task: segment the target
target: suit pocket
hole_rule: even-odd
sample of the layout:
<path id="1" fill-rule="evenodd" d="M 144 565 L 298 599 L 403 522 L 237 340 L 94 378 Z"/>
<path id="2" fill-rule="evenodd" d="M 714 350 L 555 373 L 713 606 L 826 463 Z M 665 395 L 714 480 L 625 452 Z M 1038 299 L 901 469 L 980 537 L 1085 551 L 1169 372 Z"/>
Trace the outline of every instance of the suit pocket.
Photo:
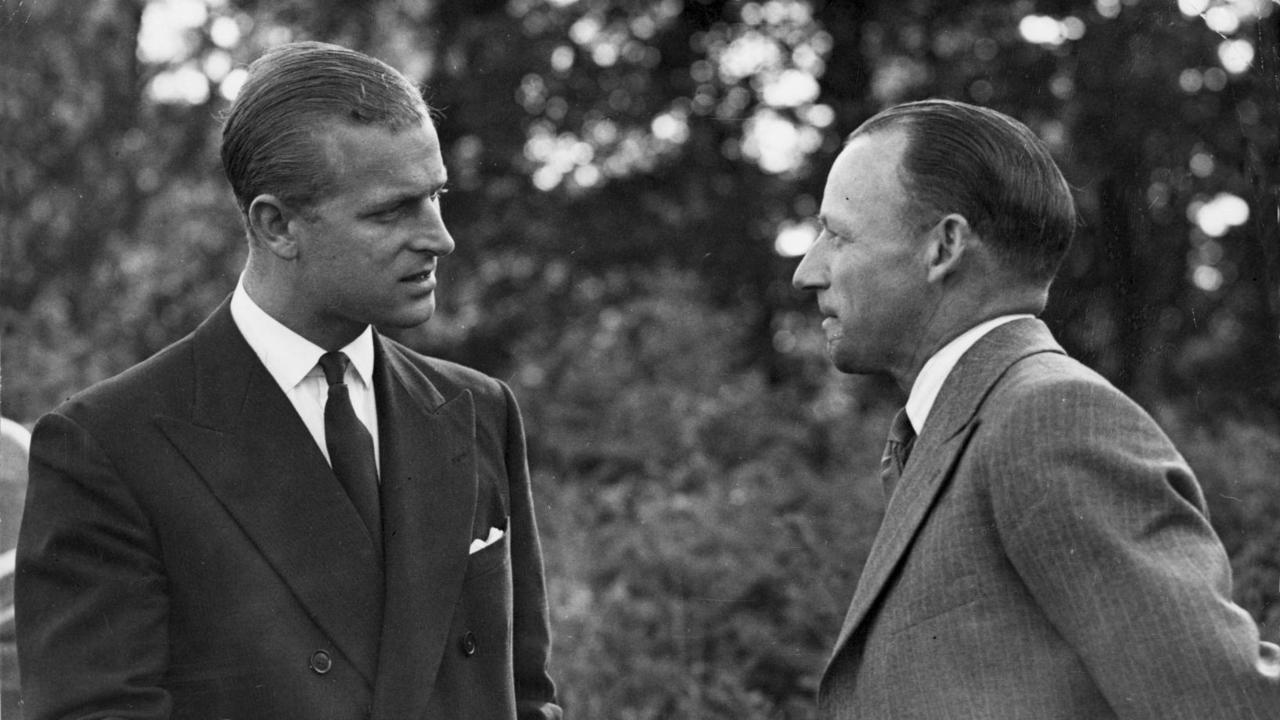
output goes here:
<path id="1" fill-rule="evenodd" d="M 469 555 L 464 582 L 468 582 L 509 567 L 509 536 L 505 535 L 497 541 Z"/>
<path id="2" fill-rule="evenodd" d="M 972 573 L 954 578 L 942 585 L 923 593 L 917 594 L 904 602 L 886 606 L 887 620 L 891 625 L 894 634 L 910 629 L 973 603 L 982 597 L 979 575 Z"/>

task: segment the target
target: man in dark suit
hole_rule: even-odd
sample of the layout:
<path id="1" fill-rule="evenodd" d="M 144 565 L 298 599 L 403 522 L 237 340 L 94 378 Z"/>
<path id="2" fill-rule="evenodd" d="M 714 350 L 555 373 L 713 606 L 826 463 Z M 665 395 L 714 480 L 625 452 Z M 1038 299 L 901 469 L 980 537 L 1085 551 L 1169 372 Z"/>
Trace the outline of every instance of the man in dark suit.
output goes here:
<path id="1" fill-rule="evenodd" d="M 75 396 L 38 422 L 33 437 L 30 484 L 17 561 L 18 642 L 27 719 L 94 718 L 558 718 L 561 714 L 546 667 L 550 631 L 520 415 L 507 385 L 472 370 L 411 352 L 370 327 L 416 327 L 433 314 L 437 261 L 455 248 L 438 207 L 446 180 L 439 140 L 419 91 L 397 71 L 367 56 L 327 44 L 300 43 L 274 49 L 254 63 L 223 127 L 223 162 L 248 228 L 249 257 L 236 291 L 192 334 L 134 368 Z"/>
<path id="2" fill-rule="evenodd" d="M 1188 466 L 1149 416 L 1102 378 L 1067 356 L 1037 318 L 1077 222 L 1069 188 L 1043 145 L 1026 127 L 999 113 L 955 102 L 927 101 L 890 108 L 856 129 L 830 171 L 821 207 L 822 232 L 795 272 L 796 287 L 816 291 L 831 358 L 846 373 L 888 373 L 910 396 L 894 421 L 882 469 L 888 507 L 821 682 L 818 699 L 822 718 L 1055 719 L 1150 718 L 1200 720 L 1280 717 L 1280 651 L 1260 639 L 1256 623 L 1232 601 L 1229 560 L 1206 519 L 1204 498 Z"/>

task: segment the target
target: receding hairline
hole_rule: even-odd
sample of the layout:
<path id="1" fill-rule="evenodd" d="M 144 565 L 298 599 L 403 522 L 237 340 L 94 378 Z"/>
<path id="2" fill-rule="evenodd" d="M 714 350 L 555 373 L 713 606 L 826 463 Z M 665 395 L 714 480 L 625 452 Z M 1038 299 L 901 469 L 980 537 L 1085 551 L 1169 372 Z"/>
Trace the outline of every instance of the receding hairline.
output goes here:
<path id="1" fill-rule="evenodd" d="M 914 145 L 919 139 L 908 129 L 905 117 L 897 117 L 889 121 L 869 127 L 865 123 L 847 135 L 841 150 L 837 157 L 837 162 L 855 142 L 861 140 L 875 140 L 891 143 L 897 152 L 893 175 L 903 195 L 903 206 L 900 219 L 903 226 L 916 230 L 933 224 L 937 219 L 934 215 L 941 216 L 945 211 L 941 208 L 937 208 L 914 192 L 918 180 L 908 168 L 908 160 Z"/>

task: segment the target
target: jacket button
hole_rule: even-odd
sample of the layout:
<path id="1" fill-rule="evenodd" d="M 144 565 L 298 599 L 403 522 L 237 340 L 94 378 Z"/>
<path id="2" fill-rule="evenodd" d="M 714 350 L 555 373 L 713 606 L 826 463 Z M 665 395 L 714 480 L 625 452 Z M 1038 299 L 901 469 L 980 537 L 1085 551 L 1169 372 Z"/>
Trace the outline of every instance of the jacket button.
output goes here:
<path id="1" fill-rule="evenodd" d="M 312 671 L 319 675 L 323 675 L 329 672 L 332 668 L 333 663 L 329 654 L 323 650 L 317 650 L 311 656 L 309 660 L 309 666 Z"/>
<path id="2" fill-rule="evenodd" d="M 468 631 L 460 638 L 459 647 L 464 656 L 470 657 L 476 653 L 477 649 L 477 642 L 473 632 Z"/>

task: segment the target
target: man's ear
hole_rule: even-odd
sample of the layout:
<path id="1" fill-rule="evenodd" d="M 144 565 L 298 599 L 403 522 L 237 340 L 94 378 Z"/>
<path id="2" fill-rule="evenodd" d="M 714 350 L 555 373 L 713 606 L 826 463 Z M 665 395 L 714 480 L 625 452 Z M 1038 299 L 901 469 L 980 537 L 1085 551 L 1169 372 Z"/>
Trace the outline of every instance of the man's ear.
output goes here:
<path id="1" fill-rule="evenodd" d="M 976 239 L 972 229 L 965 217 L 955 213 L 943 217 L 929 231 L 928 282 L 939 282 L 957 271 L 966 252 Z"/>
<path id="2" fill-rule="evenodd" d="M 265 194 L 255 197 L 251 202 L 248 212 L 248 222 L 252 235 L 260 245 L 281 259 L 290 260 L 296 259 L 298 252 L 297 240 L 294 236 L 294 228 L 293 221 L 297 214 L 274 195 Z"/>

